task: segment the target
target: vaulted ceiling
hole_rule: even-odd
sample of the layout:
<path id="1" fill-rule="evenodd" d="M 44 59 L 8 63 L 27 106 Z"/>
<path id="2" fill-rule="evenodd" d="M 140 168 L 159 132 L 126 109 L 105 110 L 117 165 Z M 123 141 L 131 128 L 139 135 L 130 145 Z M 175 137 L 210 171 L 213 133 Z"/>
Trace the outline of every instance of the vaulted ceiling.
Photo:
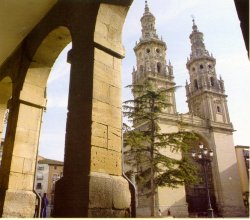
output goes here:
<path id="1" fill-rule="evenodd" d="M 58 1 L 59 0 L 0 0 L 0 60 L 0 66 L 6 60 L 17 47 L 21 42 L 29 33 Z"/>

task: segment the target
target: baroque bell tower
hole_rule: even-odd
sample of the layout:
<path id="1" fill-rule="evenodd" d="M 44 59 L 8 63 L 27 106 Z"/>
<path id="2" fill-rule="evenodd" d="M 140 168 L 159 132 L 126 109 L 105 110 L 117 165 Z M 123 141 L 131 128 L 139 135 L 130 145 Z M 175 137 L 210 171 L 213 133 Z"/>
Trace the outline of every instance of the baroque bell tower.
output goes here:
<path id="1" fill-rule="evenodd" d="M 166 63 L 166 57 L 167 45 L 163 40 L 159 38 L 156 32 L 155 25 L 155 18 L 153 14 L 149 10 L 148 4 L 146 0 L 145 3 L 145 7 L 143 16 L 141 18 L 141 24 L 142 28 L 141 30 L 142 34 L 141 37 L 134 48 L 134 50 L 136 57 L 136 70 L 134 67 L 132 74 L 133 84 L 137 84 L 142 83 L 146 81 L 150 81 L 154 83 L 157 87 L 170 88 L 175 86 L 173 72 L 173 68 L 170 62 Z M 176 113 L 176 109 L 175 96 L 174 92 L 168 92 L 169 103 L 172 105 L 166 109 L 167 113 L 173 114 Z"/>
<path id="2" fill-rule="evenodd" d="M 203 33 L 199 31 L 193 18 L 192 34 L 190 34 L 191 48 L 191 52 L 190 56 L 187 60 L 186 66 L 189 72 L 190 80 L 190 84 L 186 83 L 186 95 L 190 113 L 203 119 L 210 120 L 214 122 L 218 122 L 227 124 L 231 124 L 229 116 L 225 91 L 224 82 L 221 77 L 218 80 L 215 67 L 216 63 L 216 59 L 206 50 L 205 45 L 203 41 Z"/>
<path id="3" fill-rule="evenodd" d="M 214 157 L 211 163 L 212 177 L 214 188 L 214 192 L 216 199 L 217 215 L 225 217 L 235 217 L 246 216 L 246 215 L 241 194 L 239 174 L 237 168 L 237 164 L 234 147 L 233 134 L 234 131 L 232 123 L 230 121 L 227 103 L 227 96 L 225 92 L 224 82 L 220 76 L 218 80 L 215 66 L 216 64 L 216 59 L 206 49 L 203 40 L 203 33 L 199 31 L 193 18 L 192 34 L 190 34 L 191 48 L 191 52 L 190 56 L 187 60 L 186 66 L 189 73 L 190 83 L 186 82 L 186 93 L 189 112 L 186 116 L 193 117 L 200 121 L 200 126 L 196 127 L 194 123 L 189 123 L 189 128 L 198 134 L 202 137 L 201 142 L 205 143 L 206 147 L 214 151 Z"/>

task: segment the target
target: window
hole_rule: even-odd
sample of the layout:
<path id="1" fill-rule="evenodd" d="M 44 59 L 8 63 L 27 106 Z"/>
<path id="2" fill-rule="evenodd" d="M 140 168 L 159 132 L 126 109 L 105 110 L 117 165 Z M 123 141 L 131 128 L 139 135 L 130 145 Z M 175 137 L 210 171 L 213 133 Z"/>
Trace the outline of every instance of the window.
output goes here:
<path id="1" fill-rule="evenodd" d="M 150 49 L 148 47 L 146 50 L 147 53 L 150 53 Z"/>
<path id="2" fill-rule="evenodd" d="M 198 82 L 196 78 L 194 81 L 194 86 L 197 91 L 198 88 Z"/>
<path id="3" fill-rule="evenodd" d="M 220 113 L 221 113 L 221 109 L 220 106 L 217 106 L 217 112 Z"/>
<path id="4" fill-rule="evenodd" d="M 44 170 L 44 167 L 42 166 L 38 166 L 38 170 Z"/>
<path id="5" fill-rule="evenodd" d="M 156 50 L 157 53 L 160 53 L 160 49 L 158 47 Z"/>
<path id="6" fill-rule="evenodd" d="M 161 71 L 161 63 L 158 62 L 157 65 L 157 72 L 160 73 Z"/>
<path id="7" fill-rule="evenodd" d="M 37 183 L 36 188 L 37 189 L 42 189 L 42 183 Z"/>
<path id="8" fill-rule="evenodd" d="M 210 79 L 211 86 L 213 87 L 215 85 L 214 78 L 212 76 Z"/>
<path id="9" fill-rule="evenodd" d="M 57 166 L 54 166 L 55 171 L 57 168 Z"/>
<path id="10" fill-rule="evenodd" d="M 58 174 L 53 174 L 52 180 L 54 181 L 58 181 L 56 180 L 60 179 L 60 175 Z"/>
<path id="11" fill-rule="evenodd" d="M 201 69 L 203 69 L 203 65 L 201 63 L 200 68 Z"/>
<path id="12" fill-rule="evenodd" d="M 244 157 L 249 158 L 249 149 L 243 149 L 243 153 Z"/>
<path id="13" fill-rule="evenodd" d="M 42 173 L 38 173 L 37 176 L 37 180 L 43 180 L 43 174 Z"/>

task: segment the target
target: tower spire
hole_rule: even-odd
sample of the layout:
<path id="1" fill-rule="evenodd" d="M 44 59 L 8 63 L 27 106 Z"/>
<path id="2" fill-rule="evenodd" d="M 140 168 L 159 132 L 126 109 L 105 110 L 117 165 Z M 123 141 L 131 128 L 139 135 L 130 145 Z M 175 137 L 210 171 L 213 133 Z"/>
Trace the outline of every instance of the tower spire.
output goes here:
<path id="1" fill-rule="evenodd" d="M 133 84 L 138 84 L 143 83 L 147 81 L 153 81 L 155 86 L 163 87 L 168 88 L 175 86 L 173 70 L 173 67 L 170 62 L 167 65 L 166 58 L 166 54 L 167 46 L 165 42 L 161 38 L 160 40 L 156 33 L 155 24 L 155 16 L 150 12 L 147 0 L 145 0 L 145 5 L 144 12 L 140 20 L 142 29 L 141 30 L 142 35 L 141 36 L 139 42 L 135 44 L 134 50 L 136 57 L 136 67 L 133 71 L 132 75 L 133 79 Z M 176 108 L 174 90 L 170 95 L 172 100 L 168 101 L 173 105 L 166 110 L 170 113 L 176 113 Z"/>
<path id="2" fill-rule="evenodd" d="M 156 33 L 155 24 L 155 19 L 154 15 L 150 12 L 148 4 L 148 1 L 146 0 L 145 3 L 145 7 L 143 15 L 141 18 L 142 32 L 142 40 L 156 38 L 154 39 L 158 39 L 158 37 Z"/>
<path id="3" fill-rule="evenodd" d="M 149 8 L 148 5 L 147 0 L 145 0 L 145 13 L 149 12 Z"/>
<path id="4" fill-rule="evenodd" d="M 192 22 L 193 22 L 192 29 L 192 33 L 190 34 L 191 48 L 191 53 L 186 65 L 189 72 L 190 80 L 190 84 L 186 84 L 186 92 L 188 100 L 187 100 L 189 107 L 190 112 L 194 113 L 194 115 L 198 116 L 204 119 L 209 119 L 213 121 L 219 121 L 225 123 L 230 123 L 229 116 L 225 109 L 222 113 L 222 108 L 226 109 L 225 93 L 223 80 L 217 78 L 215 67 L 216 61 L 214 57 L 207 52 L 209 51 L 206 50 L 203 38 L 203 33 L 198 30 L 197 26 L 193 17 Z M 197 94 L 200 94 L 199 98 L 198 99 Z M 211 96 L 207 96 L 208 93 Z M 223 117 L 220 115 L 223 114 Z M 206 107 L 209 106 L 209 108 Z"/>
<path id="5" fill-rule="evenodd" d="M 193 15 L 192 14 L 192 18 L 193 26 L 192 27 L 193 31 L 197 32 L 198 31 L 197 26 L 195 23 L 195 20 Z"/>
<path id="6" fill-rule="evenodd" d="M 203 33 L 199 31 L 195 22 L 195 20 L 193 16 L 192 17 L 192 23 L 193 21 L 192 30 L 193 30 L 189 37 L 191 42 L 191 49 L 190 60 L 195 59 L 197 58 L 206 56 L 207 57 L 211 57 L 206 49 L 203 38 Z"/>

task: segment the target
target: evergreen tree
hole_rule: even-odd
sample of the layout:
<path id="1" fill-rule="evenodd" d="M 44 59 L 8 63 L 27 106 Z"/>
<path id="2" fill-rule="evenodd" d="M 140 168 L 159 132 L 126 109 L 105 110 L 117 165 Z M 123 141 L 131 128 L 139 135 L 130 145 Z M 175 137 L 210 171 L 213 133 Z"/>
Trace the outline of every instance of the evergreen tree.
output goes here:
<path id="1" fill-rule="evenodd" d="M 123 114 L 131 120 L 136 130 L 126 125 L 126 131 L 124 135 L 124 145 L 129 146 L 129 150 L 125 151 L 126 163 L 132 167 L 136 167 L 137 172 L 136 179 L 138 187 L 144 189 L 143 195 L 151 197 L 151 216 L 155 216 L 155 200 L 156 190 L 158 186 L 166 186 L 175 188 L 186 183 L 194 183 L 196 180 L 196 170 L 192 163 L 189 160 L 187 155 L 189 147 L 189 145 L 196 137 L 193 133 L 189 132 L 180 131 L 176 133 L 162 133 L 159 125 L 159 121 L 164 112 L 170 105 L 168 101 L 168 94 L 176 88 L 165 89 L 156 87 L 151 83 L 144 83 L 130 86 L 134 95 L 134 99 L 125 101 L 123 107 Z M 176 153 L 179 153 L 179 158 L 176 158 Z"/>

